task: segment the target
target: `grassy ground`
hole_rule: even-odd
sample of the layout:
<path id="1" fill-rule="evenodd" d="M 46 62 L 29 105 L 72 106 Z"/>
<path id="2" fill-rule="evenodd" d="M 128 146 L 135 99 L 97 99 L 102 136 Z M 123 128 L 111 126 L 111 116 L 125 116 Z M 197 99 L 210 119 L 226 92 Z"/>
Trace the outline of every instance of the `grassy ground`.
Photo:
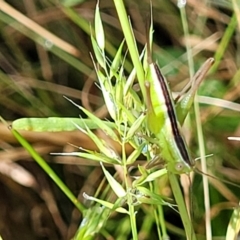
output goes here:
<path id="1" fill-rule="evenodd" d="M 90 53 L 94 53 L 92 46 L 90 34 L 93 30 L 96 1 L 85 1 L 71 6 L 69 1 L 54 2 L 46 1 L 9 1 L 9 6 L 6 2 L 0 1 L 1 38 L 0 51 L 0 78 L 1 100 L 0 115 L 10 122 L 21 117 L 46 117 L 50 116 L 69 117 L 79 117 L 80 110 L 62 97 L 67 96 L 93 113 L 100 118 L 110 118 L 97 83 L 97 79 Z M 172 92 L 179 92 L 189 80 L 189 72 L 196 71 L 208 57 L 214 57 L 216 61 L 199 90 L 199 115 L 192 109 L 182 129 L 191 153 L 194 158 L 200 157 L 205 146 L 205 155 L 214 154 L 207 158 L 208 173 L 239 185 L 239 142 L 227 139 L 231 136 L 239 137 L 239 57 L 240 1 L 204 1 L 188 0 L 185 10 L 189 34 L 183 31 L 184 15 L 177 6 L 176 1 L 152 1 L 154 34 L 153 43 L 153 55 L 167 79 Z M 0 213 L 0 233 L 4 239 L 70 239 L 75 235 L 83 216 L 41 168 L 29 156 L 13 137 L 5 125 L 0 124 L 1 155 L 0 170 Z M 84 134 L 79 131 L 54 133 L 50 132 L 36 132 L 28 131 L 23 135 L 44 158 L 82 204 L 91 209 L 84 219 L 89 221 L 95 219 L 88 225 L 98 232 L 92 239 L 131 239 L 131 229 L 128 215 L 106 212 L 83 197 L 83 193 L 93 196 L 99 196 L 113 202 L 117 199 L 104 180 L 104 173 L 98 163 L 81 158 L 56 156 L 50 156 L 49 152 L 69 152 L 77 150 L 70 144 L 93 150 L 97 149 L 94 143 Z M 185 199 L 192 211 L 192 222 L 198 239 L 225 239 L 226 233 L 233 210 L 238 206 L 240 189 L 209 177 L 209 193 L 204 192 L 203 187 L 202 175 L 194 174 L 189 192 L 184 176 L 181 180 Z M 106 58 L 113 59 L 124 37 L 113 1 L 100 1 L 100 11 L 106 39 Z M 146 42 L 146 29 L 149 25 L 150 15 L 149 1 L 125 1 L 126 10 L 130 16 L 139 51 L 143 49 Z M 137 207 L 136 221 L 139 239 L 158 239 L 159 218 L 155 214 L 151 205 L 144 204 Z M 173 239 L 186 239 L 179 213 L 166 205 L 162 209 L 168 235 Z M 160 177 L 153 183 L 159 187 L 157 193 L 173 199 L 172 190 L 166 177 Z M 118 167 L 109 167 L 108 171 L 121 183 L 122 177 Z M 130 55 L 126 54 L 124 74 L 128 76 L 132 68 Z M 189 53 L 192 53 L 194 66 L 189 65 Z M 132 148 L 127 145 L 126 152 L 128 156 L 131 152 Z M 206 200 L 210 201 L 209 210 L 205 209 Z M 96 227 L 100 222 L 105 226 L 101 230 Z M 198 137 L 202 130 L 203 136 L 202 140 Z M 116 149 L 121 150 L 117 144 Z M 237 232 L 237 227 L 232 228 Z"/>

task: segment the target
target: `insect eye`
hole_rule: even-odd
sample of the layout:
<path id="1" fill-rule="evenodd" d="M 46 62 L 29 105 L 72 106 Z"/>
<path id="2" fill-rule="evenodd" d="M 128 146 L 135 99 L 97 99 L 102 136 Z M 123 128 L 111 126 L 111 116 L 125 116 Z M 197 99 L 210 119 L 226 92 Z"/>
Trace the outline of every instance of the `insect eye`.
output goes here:
<path id="1" fill-rule="evenodd" d="M 183 170 L 184 166 L 182 163 L 177 163 L 175 166 L 175 170 L 179 172 Z"/>

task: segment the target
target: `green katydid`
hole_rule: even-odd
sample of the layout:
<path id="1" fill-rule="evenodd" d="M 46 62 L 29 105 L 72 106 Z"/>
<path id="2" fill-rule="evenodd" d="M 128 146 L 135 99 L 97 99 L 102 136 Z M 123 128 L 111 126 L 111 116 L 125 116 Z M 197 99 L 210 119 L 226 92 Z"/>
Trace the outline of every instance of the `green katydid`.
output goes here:
<path id="1" fill-rule="evenodd" d="M 193 102 L 196 90 L 214 61 L 214 59 L 210 58 L 205 62 L 201 68 L 195 75 L 192 84 L 192 88 L 182 99 L 176 106 L 175 109 L 173 102 L 167 83 L 160 71 L 159 67 L 155 63 L 151 62 L 149 65 L 149 73 L 150 77 L 148 78 L 149 82 L 146 82 L 146 86 L 148 99 L 147 99 L 149 110 L 148 121 L 148 125 L 151 131 L 155 134 L 160 148 L 160 157 L 165 161 L 170 183 L 174 190 L 173 192 L 177 203 L 179 207 L 180 214 L 187 234 L 189 239 L 197 239 L 192 229 L 191 222 L 189 222 L 189 218 L 186 217 L 187 213 L 181 193 L 178 182 L 174 174 L 188 173 L 194 170 L 199 173 L 215 179 L 217 178 L 194 168 L 195 163 L 191 158 L 183 137 L 181 134 L 178 126 L 179 124 L 178 119 L 182 124 Z M 226 180 L 221 181 L 239 188 L 238 185 Z M 175 113 L 182 109 L 180 117 Z M 159 121 L 162 125 L 159 132 L 159 125 L 158 127 Z M 155 120 L 157 127 L 153 125 Z"/>
<path id="2" fill-rule="evenodd" d="M 149 65 L 149 69 L 148 80 L 145 85 L 147 90 L 147 104 L 149 108 L 149 112 L 147 120 L 149 129 L 150 129 L 157 139 L 160 149 L 160 157 L 165 161 L 168 172 L 169 171 L 176 174 L 188 173 L 192 171 L 195 164 L 194 160 L 191 159 L 189 152 L 183 137 L 179 128 L 179 125 L 183 123 L 194 100 L 195 94 L 201 82 L 214 62 L 214 58 L 208 58 L 195 75 L 191 83 L 192 87 L 182 99 L 174 108 L 174 106 L 168 85 L 157 64 L 152 62 Z M 240 186 L 226 180 L 221 180 L 226 183 L 238 187 Z M 196 171 L 209 177 L 217 178 L 206 173 L 196 170 Z"/>
<path id="3" fill-rule="evenodd" d="M 161 158 L 166 162 L 168 171 L 179 174 L 183 173 L 187 173 L 191 171 L 194 163 L 191 159 L 183 137 L 180 132 L 179 128 L 179 124 L 176 112 L 168 85 L 159 68 L 156 63 L 151 62 L 149 65 L 148 74 L 148 82 L 146 82 L 146 86 L 147 90 L 149 114 L 147 120 L 150 131 L 155 134 L 159 144 Z M 182 124 L 192 103 L 197 89 L 209 69 L 214 62 L 213 58 L 209 58 L 202 67 L 196 74 L 193 80 L 192 89 L 184 96 L 182 100 L 177 106 L 182 110 L 181 115 L 181 122 Z"/>
<path id="4" fill-rule="evenodd" d="M 189 218 L 177 179 L 175 174 L 189 173 L 193 170 L 194 162 L 191 158 L 183 137 L 179 129 L 179 124 L 175 108 L 168 85 L 161 72 L 157 64 L 151 61 L 149 64 L 147 78 L 149 82 L 146 82 L 147 98 L 147 103 L 149 112 L 147 119 L 148 127 L 155 136 L 157 140 L 160 150 L 160 157 L 165 161 L 170 183 L 174 191 L 173 191 L 177 204 L 178 204 L 180 213 L 186 233 L 189 239 L 197 239 L 193 231 L 193 227 Z M 196 90 L 214 61 L 214 59 L 210 58 L 205 63 L 202 68 L 198 71 L 194 77 L 192 85 L 194 86 L 183 98 L 181 102 L 177 105 L 179 109 L 183 108 L 184 111 L 180 111 L 180 120 L 182 124 L 193 102 Z"/>

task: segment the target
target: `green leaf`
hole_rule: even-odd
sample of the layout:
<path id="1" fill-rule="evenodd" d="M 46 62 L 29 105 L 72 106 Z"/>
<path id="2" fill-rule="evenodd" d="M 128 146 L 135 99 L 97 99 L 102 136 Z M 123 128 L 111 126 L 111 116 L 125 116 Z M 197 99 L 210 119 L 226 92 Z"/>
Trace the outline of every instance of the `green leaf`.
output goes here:
<path id="1" fill-rule="evenodd" d="M 66 7 L 72 7 L 76 5 L 80 4 L 86 1 L 87 0 L 60 0 L 61 4 Z"/>
<path id="2" fill-rule="evenodd" d="M 115 141 L 120 142 L 118 137 L 114 130 L 110 127 L 103 121 L 87 110 L 80 106 L 78 107 L 94 122 L 95 122 L 96 126 L 97 124 L 99 128 L 100 129 L 105 132 L 106 135 L 110 137 Z"/>
<path id="3" fill-rule="evenodd" d="M 124 95 L 125 97 L 128 93 L 131 88 L 132 90 L 132 87 L 136 78 L 136 71 L 134 67 L 127 79 L 126 83 L 124 87 Z"/>
<path id="4" fill-rule="evenodd" d="M 116 105 L 113 97 L 115 94 L 113 87 L 110 84 L 108 80 L 101 72 L 102 71 L 97 71 L 97 74 L 101 89 L 104 99 L 105 103 L 109 113 L 112 118 L 112 119 L 116 120 L 117 112 Z"/>
<path id="5" fill-rule="evenodd" d="M 138 168 L 142 175 L 133 182 L 133 185 L 134 187 L 142 185 L 146 183 L 147 182 L 151 182 L 164 175 L 167 173 L 167 169 L 162 169 L 152 172 L 148 173 L 148 172 L 144 167 L 140 166 Z"/>
<path id="6" fill-rule="evenodd" d="M 136 120 L 135 116 L 132 114 L 131 110 L 128 110 L 122 103 L 118 103 L 120 108 L 121 108 L 124 122 L 127 123 L 131 124 L 130 125 L 134 123 Z"/>
<path id="7" fill-rule="evenodd" d="M 124 39 L 118 49 L 117 53 L 116 54 L 113 61 L 112 62 L 110 69 L 110 76 L 109 78 L 111 79 L 116 74 L 120 67 L 122 62 L 122 49 L 124 45 L 125 41 Z"/>
<path id="8" fill-rule="evenodd" d="M 109 136 L 114 140 L 118 142 L 119 142 L 118 136 L 116 134 L 111 127 L 107 127 L 109 126 L 103 122 L 105 121 L 103 121 L 91 113 L 89 111 L 78 105 L 70 99 L 69 99 L 65 97 L 65 98 L 81 110 L 94 122 L 98 125 L 100 129 L 101 129 Z M 101 140 L 91 131 L 90 130 L 87 125 L 83 126 L 86 128 L 81 128 L 83 127 L 76 124 L 75 124 L 80 130 L 86 134 L 90 134 L 89 135 L 99 148 L 102 151 L 107 148 L 105 148 L 103 145 Z M 110 150 L 110 147 L 106 149 L 108 149 Z M 116 155 L 115 153 L 115 157 L 117 157 Z"/>
<path id="9" fill-rule="evenodd" d="M 153 172 L 149 174 L 146 178 L 142 183 L 149 182 L 153 181 L 162 176 L 166 174 L 167 174 L 167 170 L 164 168 L 165 169 L 161 169 Z"/>
<path id="10" fill-rule="evenodd" d="M 103 165 L 104 164 L 101 164 L 103 171 L 112 189 L 119 198 L 124 197 L 126 195 L 126 191 L 124 189 L 112 176 L 105 168 Z"/>
<path id="11" fill-rule="evenodd" d="M 105 39 L 103 27 L 100 14 L 99 7 L 99 1 L 97 1 L 97 3 L 95 11 L 95 32 L 96 38 L 99 48 L 103 51 L 104 51 L 105 45 Z"/>
<path id="12" fill-rule="evenodd" d="M 155 193 L 144 187 L 140 186 L 138 186 L 137 189 L 140 193 L 139 195 L 136 195 L 139 202 L 149 204 L 153 204 L 157 205 L 161 204 L 162 205 L 166 205 L 170 206 L 172 205 L 168 203 L 164 200 L 162 199 L 165 198 L 166 200 L 166 197 L 163 197 Z M 172 200 L 170 199 L 169 199 L 167 200 Z"/>
<path id="13" fill-rule="evenodd" d="M 110 164 L 121 164 L 121 162 L 117 160 L 119 159 L 110 158 L 105 155 L 101 153 L 96 152 L 88 150 L 84 150 L 88 152 L 79 152 L 61 153 L 51 153 L 51 155 L 71 156 L 81 157 L 87 159 L 98 162 L 102 162 Z"/>
<path id="14" fill-rule="evenodd" d="M 125 209 L 121 207 L 116 207 L 116 205 L 106 201 L 90 196 L 85 193 L 83 194 L 84 198 L 85 198 L 89 200 L 91 200 L 101 204 L 102 205 L 108 208 L 116 211 L 120 213 L 128 214 L 128 211 Z"/>
<path id="15" fill-rule="evenodd" d="M 42 132 L 47 131 L 52 132 L 67 131 L 71 131 L 76 130 L 76 128 L 73 123 L 73 121 L 78 121 L 81 119 L 77 118 L 65 118 L 52 117 L 48 118 L 23 118 L 13 121 L 12 126 L 13 128 L 17 130 L 36 131 Z"/>
<path id="16" fill-rule="evenodd" d="M 106 206 L 100 206 L 100 204 L 96 204 L 96 205 L 88 209 L 83 212 L 83 218 L 79 227 L 73 239 L 78 240 L 83 240 L 92 239 L 96 233 L 98 233 L 106 223 L 111 211 L 110 209 L 105 207 Z"/>
<path id="17" fill-rule="evenodd" d="M 86 128 L 81 128 L 81 127 L 76 125 L 78 128 L 80 130 L 91 138 L 97 146 L 101 152 L 107 156 L 107 157 L 115 159 L 119 159 L 120 161 L 120 158 L 116 152 L 111 148 L 110 148 L 109 144 L 105 143 L 105 141 L 101 139 L 90 130 L 86 124 L 85 127 Z"/>
<path id="18" fill-rule="evenodd" d="M 137 119 L 132 125 L 128 131 L 127 134 L 126 139 L 129 139 L 133 137 L 133 136 L 136 132 L 141 126 L 144 122 L 146 118 L 146 116 L 147 115 L 143 114 L 141 116 L 140 115 L 138 119 L 137 117 Z"/>
<path id="19" fill-rule="evenodd" d="M 142 144 L 135 149 L 135 150 L 128 156 L 127 161 L 128 166 L 129 164 L 133 164 L 137 159 L 142 152 L 143 148 L 147 145 L 144 143 Z"/>
<path id="20" fill-rule="evenodd" d="M 239 235 L 240 227 L 240 208 L 239 206 L 235 208 L 232 214 L 230 221 L 228 225 L 226 236 L 226 239 L 230 239 L 234 240 L 237 239 L 238 235 Z"/>
<path id="21" fill-rule="evenodd" d="M 105 58 L 100 49 L 96 41 L 92 35 L 91 36 L 91 40 L 94 52 L 94 54 L 96 58 L 98 65 L 99 63 L 101 67 L 105 69 L 106 67 L 106 65 Z"/>
<path id="22" fill-rule="evenodd" d="M 99 125 L 91 119 L 69 118 L 51 117 L 50 117 L 48 118 L 24 118 L 18 119 L 12 122 L 12 127 L 17 130 L 35 131 L 38 132 L 54 132 L 67 131 L 71 131 L 78 130 L 78 127 L 84 128 L 86 126 L 90 129 L 98 129 Z M 107 125 L 112 128 L 114 128 L 115 124 L 111 122 L 105 121 L 104 121 L 106 126 Z"/>

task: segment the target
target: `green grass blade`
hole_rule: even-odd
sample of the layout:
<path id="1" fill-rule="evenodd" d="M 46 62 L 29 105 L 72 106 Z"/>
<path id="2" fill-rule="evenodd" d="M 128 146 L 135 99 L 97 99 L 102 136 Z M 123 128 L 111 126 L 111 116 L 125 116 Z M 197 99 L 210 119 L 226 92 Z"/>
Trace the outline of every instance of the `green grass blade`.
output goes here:
<path id="1" fill-rule="evenodd" d="M 50 167 L 46 162 L 25 139 L 21 136 L 22 135 L 15 130 L 16 129 L 11 129 L 11 131 L 14 136 L 19 142 L 29 153 L 33 158 L 40 166 L 51 178 L 56 184 L 71 201 L 78 209 L 81 213 L 84 209 L 85 211 L 85 208 L 72 193 L 69 189 L 62 181 L 57 175 Z"/>
<path id="2" fill-rule="evenodd" d="M 178 211 L 179 209 L 180 214 L 184 227 L 187 237 L 192 240 L 197 240 L 196 235 L 195 235 L 192 223 L 187 211 L 186 207 L 181 190 L 179 184 L 179 182 L 176 175 L 170 172 L 168 172 L 169 179 L 172 189 L 176 202 L 178 206 Z"/>
<path id="3" fill-rule="evenodd" d="M 80 128 L 78 127 L 85 129 L 87 125 L 88 129 L 95 129 L 99 128 L 99 125 L 91 119 L 71 118 L 50 117 L 48 118 L 21 118 L 16 120 L 12 122 L 12 127 L 17 130 L 35 131 L 38 132 L 53 132 L 68 131 L 72 131 L 77 130 Z M 115 124 L 111 122 L 105 121 L 104 120 L 104 124 L 110 127 L 114 128 Z"/>
<path id="4" fill-rule="evenodd" d="M 212 68 L 211 67 L 210 73 L 212 73 L 216 72 L 223 56 L 227 49 L 227 47 L 229 43 L 231 40 L 236 28 L 237 24 L 237 18 L 235 13 L 234 13 L 228 25 L 227 24 L 227 28 L 225 31 L 217 50 L 216 50 L 214 58 L 215 58 L 215 63 Z"/>
<path id="5" fill-rule="evenodd" d="M 129 19 L 126 12 L 124 4 L 122 0 L 114 0 L 115 5 L 118 15 L 122 28 L 123 33 L 125 37 L 129 52 L 130 53 L 133 64 L 136 70 L 136 72 L 140 86 L 142 92 L 144 97 L 144 99 L 146 99 L 146 95 L 145 91 L 144 82 L 145 81 L 143 67 L 141 63 L 139 54 L 137 48 L 136 42 L 133 33 L 132 29 L 130 25 Z"/>

